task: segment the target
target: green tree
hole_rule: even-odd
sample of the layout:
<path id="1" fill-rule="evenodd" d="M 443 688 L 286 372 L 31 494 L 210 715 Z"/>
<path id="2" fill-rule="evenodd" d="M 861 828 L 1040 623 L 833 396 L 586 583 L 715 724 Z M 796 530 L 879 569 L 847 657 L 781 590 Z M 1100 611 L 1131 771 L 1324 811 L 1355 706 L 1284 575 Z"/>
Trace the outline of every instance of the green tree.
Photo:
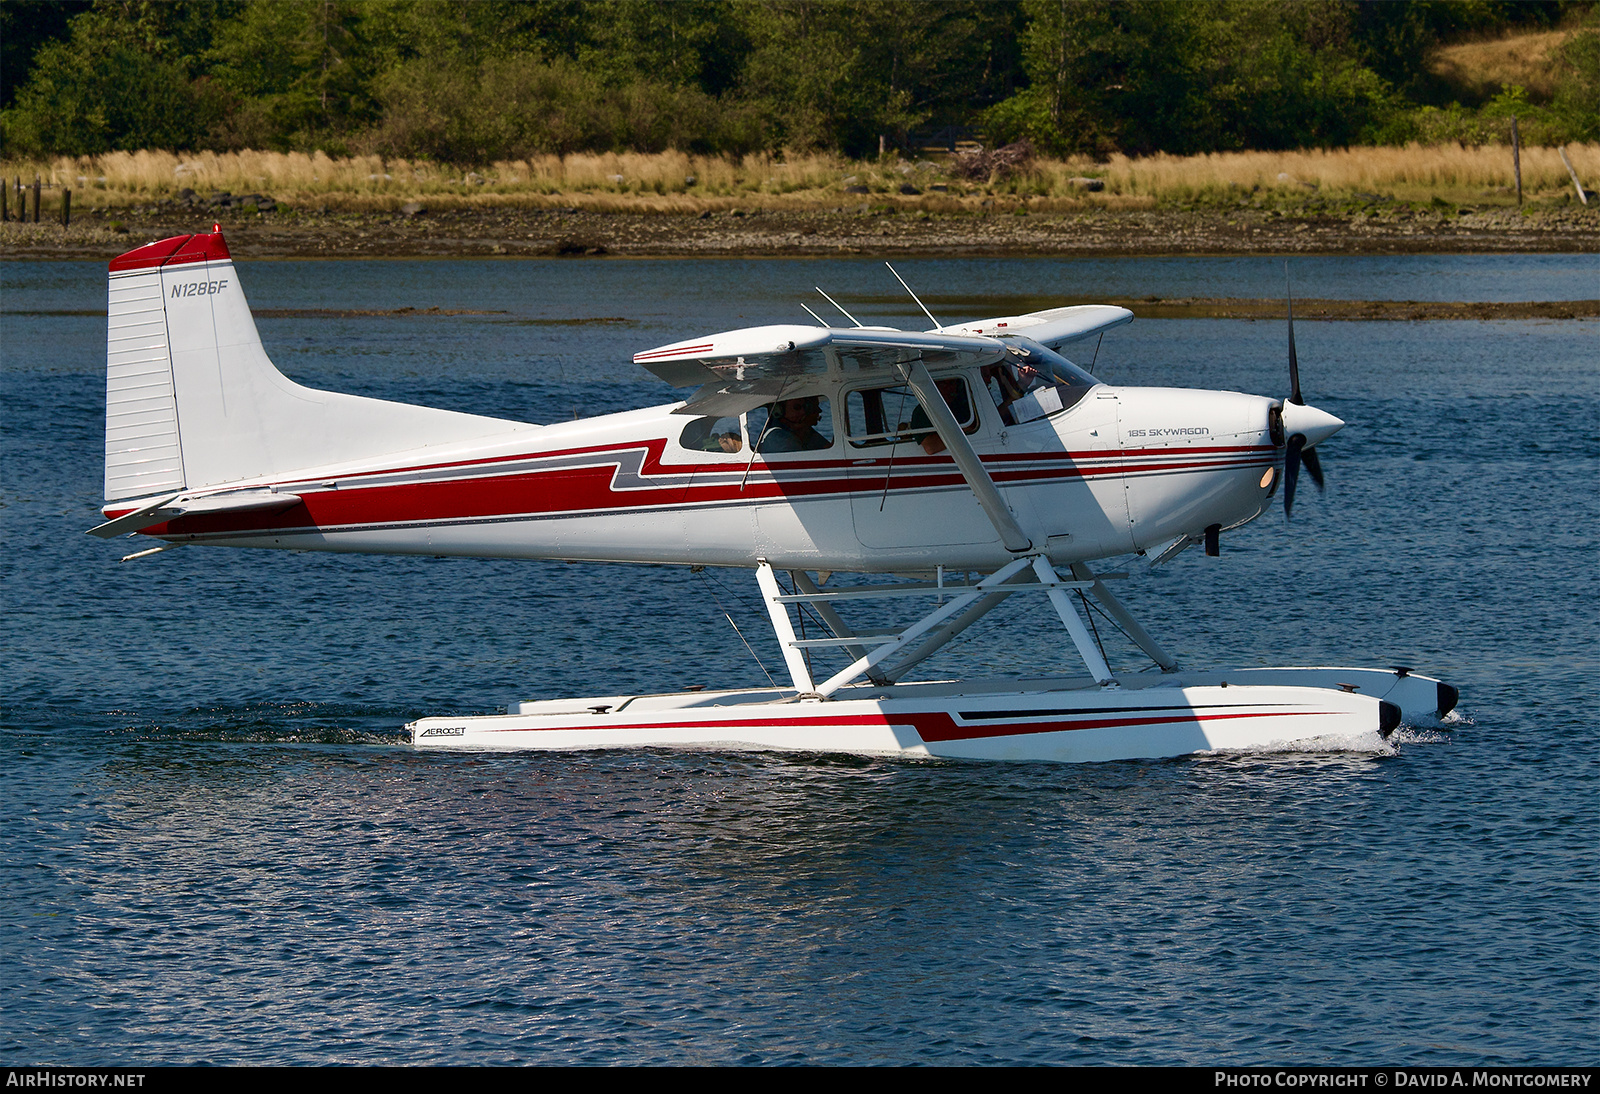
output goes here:
<path id="1" fill-rule="evenodd" d="M 489 58 L 517 55 L 543 58 L 564 57 L 574 60 L 589 40 L 590 4 L 577 0 L 384 0 L 367 4 L 363 14 L 363 33 L 375 70 L 385 73 L 399 64 L 420 58 L 476 65 Z"/>
<path id="2" fill-rule="evenodd" d="M 749 116 L 697 89 L 642 79 L 607 84 L 591 69 L 561 57 L 544 62 L 524 54 L 489 58 L 472 67 L 461 61 L 414 59 L 389 72 L 379 83 L 384 119 L 367 139 L 375 151 L 461 163 L 482 163 L 543 153 L 564 154 L 580 151 L 749 151 L 759 146 L 759 128 Z"/>
<path id="3" fill-rule="evenodd" d="M 227 99 L 213 83 L 193 72 L 215 31 L 237 5 L 143 0 L 102 0 L 71 19 L 69 40 L 47 43 L 31 59 L 28 81 L 16 92 L 15 105 L 3 114 L 3 134 L 6 150 L 37 154 L 87 154 L 148 147 L 186 149 L 199 146 L 228 109 Z"/>
<path id="4" fill-rule="evenodd" d="M 1175 113 L 1193 119 L 1193 110 L 1182 109 L 1192 83 L 1193 49 L 1179 48 L 1206 14 L 1204 5 L 1172 5 L 1170 22 L 1151 16 L 1168 14 L 1149 4 L 1116 3 L 1111 0 L 1024 0 L 1027 25 L 1022 44 L 1022 62 L 1031 86 L 989 113 L 988 122 L 997 143 L 1026 138 L 1048 152 L 1105 154 L 1130 143 L 1126 131 L 1135 103 L 1162 116 L 1143 120 L 1145 129 L 1159 131 L 1165 117 Z"/>
<path id="5" fill-rule="evenodd" d="M 0 108 L 11 106 L 18 88 L 27 82 L 35 56 L 47 43 L 67 41 L 70 33 L 70 18 L 89 9 L 91 0 L 8 0 L 0 5 Z"/>
<path id="6" fill-rule="evenodd" d="M 728 0 L 681 0 L 665 4 L 652 0 L 597 0 L 585 6 L 586 32 L 575 57 L 609 83 L 619 85 L 645 78 L 678 87 L 694 87 L 713 95 L 726 93 L 734 87 L 750 44 Z"/>
<path id="7" fill-rule="evenodd" d="M 370 85 L 374 67 L 365 34 L 364 17 L 370 9 L 351 0 L 252 0 L 238 16 L 221 27 L 208 56 L 217 81 L 237 98 L 239 105 L 221 139 L 225 145 L 283 148 L 338 141 L 377 116 Z"/>
<path id="8" fill-rule="evenodd" d="M 1189 153 L 1238 148 L 1279 148 L 1310 144 L 1346 144 L 1370 134 L 1395 109 L 1393 93 L 1384 80 L 1360 62 L 1353 7 L 1342 0 L 1311 0 L 1291 6 L 1267 0 L 1223 0 L 1205 5 L 1162 0 L 1070 2 L 1066 0 L 1028 0 L 1023 56 L 1031 87 L 990 111 L 987 118 L 996 140 L 1029 139 L 1048 151 L 1102 154 L 1112 151 Z"/>
<path id="9" fill-rule="evenodd" d="M 745 0 L 733 7 L 750 46 L 737 91 L 760 108 L 767 120 L 769 140 L 774 147 L 839 149 L 857 155 L 875 152 L 881 140 L 897 143 L 909 129 L 931 119 L 954 121 L 971 111 L 974 100 L 992 101 L 1015 83 L 1017 8 L 1012 4 L 918 3 L 907 0 L 867 0 L 846 4 L 801 0 Z"/>
<path id="10" fill-rule="evenodd" d="M 1560 56 L 1561 73 L 1551 111 L 1563 127 L 1563 141 L 1600 141 L 1600 7 L 1591 9 L 1582 27 L 1562 48 Z"/>

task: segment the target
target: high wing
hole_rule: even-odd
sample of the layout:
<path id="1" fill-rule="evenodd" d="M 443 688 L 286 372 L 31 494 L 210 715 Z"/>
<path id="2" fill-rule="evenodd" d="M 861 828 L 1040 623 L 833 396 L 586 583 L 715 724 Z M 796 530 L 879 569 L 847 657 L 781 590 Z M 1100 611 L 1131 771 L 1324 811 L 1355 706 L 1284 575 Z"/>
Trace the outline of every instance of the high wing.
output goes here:
<path id="1" fill-rule="evenodd" d="M 981 320 L 939 328 L 935 333 L 1003 337 L 1007 335 L 1021 335 L 1054 351 L 1069 343 L 1085 339 L 1131 321 L 1134 316 L 1129 309 L 1110 305 L 1077 305 L 1012 316 Z"/>
<path id="2" fill-rule="evenodd" d="M 1022 336 L 1052 349 L 1099 334 L 1133 320 L 1131 310 L 1108 305 L 1079 305 L 949 326 L 922 333 L 875 327 L 835 328 L 793 325 L 751 327 L 682 341 L 635 354 L 634 361 L 674 387 L 698 387 L 696 393 L 676 412 L 684 414 L 737 414 L 801 390 L 806 377 L 821 377 L 834 370 L 865 376 L 877 373 L 894 382 L 904 378 L 900 367 L 917 360 L 932 368 L 980 365 L 998 361 L 1004 354 L 1006 336 Z"/>
<path id="3" fill-rule="evenodd" d="M 904 379 L 898 367 L 918 360 L 933 368 L 985 364 L 1000 360 L 1007 348 L 1002 340 L 984 335 L 942 332 L 914 333 L 885 328 L 832 328 L 792 325 L 777 325 L 741 329 L 676 343 L 635 354 L 634 361 L 676 388 L 699 385 L 699 389 L 677 414 L 735 414 L 782 398 L 785 391 L 799 391 L 806 378 L 840 373 L 867 376 L 877 373 L 893 383 Z"/>

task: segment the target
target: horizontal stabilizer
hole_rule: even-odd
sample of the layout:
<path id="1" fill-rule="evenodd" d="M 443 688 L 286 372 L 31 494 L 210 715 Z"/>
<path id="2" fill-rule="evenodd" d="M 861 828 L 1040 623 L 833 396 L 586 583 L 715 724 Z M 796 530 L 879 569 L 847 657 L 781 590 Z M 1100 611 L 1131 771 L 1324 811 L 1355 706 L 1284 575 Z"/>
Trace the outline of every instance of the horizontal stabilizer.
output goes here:
<path id="1" fill-rule="evenodd" d="M 302 501 L 299 495 L 268 490 L 248 490 L 199 497 L 177 494 L 167 496 L 88 530 L 87 534 L 108 539 L 142 530 L 184 516 L 204 514 L 273 511 L 288 508 Z"/>
<path id="2" fill-rule="evenodd" d="M 937 333 L 1002 337 L 1011 334 L 1022 335 L 1053 350 L 1072 342 L 1079 341 L 1132 321 L 1134 314 L 1126 308 L 1109 305 L 1076 305 L 1014 316 L 988 319 L 941 328 Z"/>

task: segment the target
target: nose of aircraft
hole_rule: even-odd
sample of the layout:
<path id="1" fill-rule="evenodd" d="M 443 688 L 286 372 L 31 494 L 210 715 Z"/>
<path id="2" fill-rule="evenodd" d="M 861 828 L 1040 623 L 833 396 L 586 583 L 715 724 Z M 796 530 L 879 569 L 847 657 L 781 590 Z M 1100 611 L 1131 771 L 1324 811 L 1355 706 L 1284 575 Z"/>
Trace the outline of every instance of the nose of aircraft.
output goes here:
<path id="1" fill-rule="evenodd" d="M 1305 436 L 1305 447 L 1310 448 L 1334 434 L 1345 425 L 1344 421 L 1333 415 L 1312 406 L 1286 401 L 1281 407 L 1282 421 L 1285 435 L 1291 437 L 1297 434 Z"/>

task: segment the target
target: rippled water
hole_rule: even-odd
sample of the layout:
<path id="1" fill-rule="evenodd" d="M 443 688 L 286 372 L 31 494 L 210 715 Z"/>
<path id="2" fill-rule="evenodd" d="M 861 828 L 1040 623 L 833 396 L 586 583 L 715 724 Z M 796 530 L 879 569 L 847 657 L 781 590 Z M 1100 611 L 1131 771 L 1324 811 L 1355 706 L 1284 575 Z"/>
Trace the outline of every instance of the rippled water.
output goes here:
<path id="1" fill-rule="evenodd" d="M 104 319 L 31 313 L 104 307 L 99 265 L 31 263 L 4 268 L 3 767 L 0 1052 L 15 1062 L 597 1062 L 1572 1063 L 1591 1058 L 1597 1007 L 1596 551 L 1600 325 L 1592 322 L 1302 323 L 1297 330 L 1307 396 L 1352 423 L 1323 451 L 1331 488 L 1228 536 L 1218 561 L 1192 552 L 1150 574 L 1133 565 L 1125 599 L 1192 663 L 1408 663 L 1462 688 L 1461 719 L 1403 731 L 1389 754 L 1265 754 L 1081 766 L 977 764 L 726 753 L 423 756 L 399 744 L 398 726 L 417 714 L 490 709 L 510 699 L 765 681 L 717 611 L 760 633 L 749 576 L 741 572 L 187 550 L 119 566 L 118 546 L 83 536 L 100 502 Z M 632 351 L 712 329 L 802 319 L 795 300 L 817 283 L 881 321 L 914 322 L 873 261 L 245 263 L 240 276 L 258 308 L 495 308 L 498 316 L 262 320 L 269 351 L 298 381 L 540 422 L 661 401 L 671 395 L 629 362 Z M 910 261 L 899 268 L 953 319 L 1008 293 L 1272 296 L 1282 268 L 1270 260 Z M 1551 284 L 1600 284 L 1592 257 L 1296 259 L 1297 294 L 1470 300 L 1562 298 Z M 1283 392 L 1282 326 L 1232 321 L 1140 321 L 1108 338 L 1094 367 L 1109 380 Z M 945 670 L 1048 667 L 1062 651 L 1054 631 L 1011 618 L 945 654 Z"/>

